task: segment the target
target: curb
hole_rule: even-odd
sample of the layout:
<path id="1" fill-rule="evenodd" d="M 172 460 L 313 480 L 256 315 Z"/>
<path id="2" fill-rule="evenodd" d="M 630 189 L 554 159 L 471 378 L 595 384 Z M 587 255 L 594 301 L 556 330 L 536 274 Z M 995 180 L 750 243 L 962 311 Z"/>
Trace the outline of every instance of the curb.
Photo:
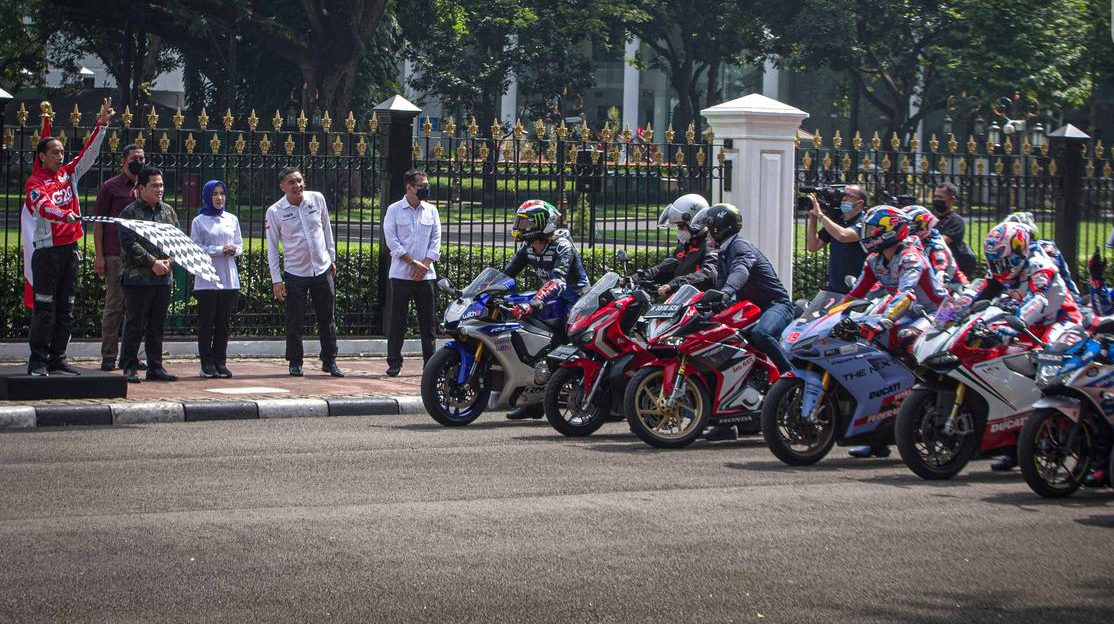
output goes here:
<path id="1" fill-rule="evenodd" d="M 47 427 L 133 425 L 138 424 L 224 420 L 242 420 L 317 417 L 352 416 L 377 416 L 425 413 L 420 398 L 409 396 L 396 397 L 316 399 L 267 399 L 239 401 L 183 401 L 120 403 L 90 405 L 0 406 L 0 430 L 15 430 Z"/>

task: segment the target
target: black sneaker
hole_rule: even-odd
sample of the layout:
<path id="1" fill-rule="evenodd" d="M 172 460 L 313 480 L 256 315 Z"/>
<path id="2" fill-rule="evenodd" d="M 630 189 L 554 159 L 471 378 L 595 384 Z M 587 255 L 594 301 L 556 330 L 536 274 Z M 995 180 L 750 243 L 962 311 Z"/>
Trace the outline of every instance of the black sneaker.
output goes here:
<path id="1" fill-rule="evenodd" d="M 209 379 L 216 378 L 219 376 L 218 370 L 215 366 L 206 364 L 201 366 L 200 375 L 203 378 Z"/>
<path id="2" fill-rule="evenodd" d="M 323 372 L 329 373 L 332 377 L 343 378 L 344 376 L 343 372 L 339 368 L 335 362 L 327 362 L 322 364 L 322 368 Z"/>
<path id="3" fill-rule="evenodd" d="M 507 419 L 512 420 L 539 419 L 544 418 L 544 407 L 540 404 L 525 405 L 511 409 L 506 416 Z"/>
<path id="4" fill-rule="evenodd" d="M 289 365 L 289 375 L 296 377 L 302 377 L 304 373 L 300 364 L 293 364 L 293 363 Z"/>
<path id="5" fill-rule="evenodd" d="M 216 371 L 219 378 L 223 378 L 227 379 L 232 377 L 231 371 L 223 364 L 216 364 Z"/>
<path id="6" fill-rule="evenodd" d="M 1017 461 L 1015 455 L 1004 455 L 999 457 L 991 463 L 991 470 L 1001 472 L 1011 471 L 1017 465 Z"/>
<path id="7" fill-rule="evenodd" d="M 39 377 L 43 377 L 48 376 L 48 371 L 46 365 L 40 362 L 38 362 L 29 364 L 28 369 L 28 375 L 33 376 Z"/>
<path id="8" fill-rule="evenodd" d="M 104 358 L 101 363 L 100 370 L 105 371 L 112 371 L 116 369 L 116 362 L 115 358 Z"/>
<path id="9" fill-rule="evenodd" d="M 48 365 L 47 369 L 50 374 L 55 374 L 65 376 L 78 376 L 81 374 L 79 370 L 71 366 L 65 361 L 63 361 Z"/>
<path id="10" fill-rule="evenodd" d="M 133 383 L 137 384 L 141 382 L 141 380 L 136 369 L 126 369 L 122 372 L 127 383 Z"/>
<path id="11" fill-rule="evenodd" d="M 704 432 L 703 437 L 710 441 L 731 441 L 737 439 L 737 431 L 735 425 L 712 425 Z"/>
<path id="12" fill-rule="evenodd" d="M 386 375 L 390 377 L 397 377 L 401 371 L 401 367 L 397 366 L 389 366 L 386 371 Z"/>
<path id="13" fill-rule="evenodd" d="M 140 371 L 144 371 L 148 370 L 148 366 L 146 361 L 141 360 L 137 362 L 136 369 Z"/>

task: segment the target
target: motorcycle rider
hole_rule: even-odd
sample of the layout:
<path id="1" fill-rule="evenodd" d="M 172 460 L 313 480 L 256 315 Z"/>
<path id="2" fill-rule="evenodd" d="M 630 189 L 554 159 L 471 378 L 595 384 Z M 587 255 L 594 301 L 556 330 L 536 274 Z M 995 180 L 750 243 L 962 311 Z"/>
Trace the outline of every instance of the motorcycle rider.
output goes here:
<path id="1" fill-rule="evenodd" d="M 554 206 L 542 200 L 532 199 L 521 204 L 516 212 L 512 227 L 512 236 L 523 244 L 503 270 L 504 275 L 514 277 L 527 267 L 533 268 L 542 283 L 530 302 L 516 305 L 513 312 L 515 318 L 522 319 L 539 310 L 550 300 L 563 299 L 566 312 L 589 285 L 585 268 L 571 239 L 571 233 L 565 229 L 559 229 L 560 215 Z M 541 404 L 513 408 L 507 415 L 507 419 L 516 420 L 531 418 L 538 419 L 544 417 L 544 409 Z M 564 339 L 564 323 L 559 323 L 559 330 L 554 333 L 554 345 Z"/>
<path id="2" fill-rule="evenodd" d="M 700 194 L 687 194 L 678 198 L 664 209 L 659 217 L 659 229 L 675 229 L 678 245 L 672 253 L 659 264 L 636 273 L 637 277 L 642 281 L 659 285 L 655 292 L 662 297 L 667 297 L 686 284 L 691 284 L 699 290 L 706 290 L 716 286 L 718 250 L 710 240 L 707 228 L 694 226 L 693 220 L 700 211 L 710 206 Z"/>
<path id="3" fill-rule="evenodd" d="M 756 347 L 764 352 L 781 372 L 790 370 L 791 366 L 779 343 L 781 333 L 794 317 L 794 309 L 788 293 L 770 262 L 757 246 L 739 235 L 742 223 L 740 210 L 731 204 L 719 203 L 697 214 L 692 221 L 692 228 L 706 228 L 718 248 L 716 287 L 725 301 L 748 300 L 762 309 L 762 315 L 750 331 L 750 339 Z M 735 439 L 735 426 L 714 426 L 705 435 L 710 440 Z M 715 291 L 710 291 L 701 299 L 712 303 Z"/>
<path id="4" fill-rule="evenodd" d="M 934 311 L 945 299 L 946 293 L 916 237 L 910 237 L 911 222 L 906 213 L 895 207 L 881 204 L 870 209 L 864 219 L 860 243 L 868 254 L 857 283 L 843 301 L 862 298 L 877 284 L 891 295 L 905 294 L 893 298 L 886 311 L 896 311 L 896 306 L 908 305 L 912 298 L 929 312 Z M 896 320 L 897 324 L 888 332 L 888 345 L 895 353 L 900 349 L 909 349 L 920 331 L 909 319 L 910 315 L 903 315 Z M 883 443 L 851 448 L 848 453 L 854 457 L 864 458 L 872 456 L 884 458 L 890 455 L 889 446 Z M 883 331 L 881 327 L 864 324 L 861 329 L 867 337 L 872 337 Z"/>
<path id="5" fill-rule="evenodd" d="M 1038 239 L 1039 231 L 1032 213 L 1019 211 L 1008 215 L 1002 223 L 1016 223 L 1028 229 L 1033 240 L 1032 245 L 1038 245 L 1045 254 L 1054 261 L 1061 276 L 1076 301 L 1077 305 L 1083 305 L 1083 298 L 1073 279 L 1068 263 L 1053 240 L 1047 239 Z"/>
<path id="6" fill-rule="evenodd" d="M 935 229 L 939 219 L 925 207 L 920 205 L 911 205 L 905 208 L 905 214 L 910 221 L 912 234 L 920 243 L 931 268 L 939 282 L 946 286 L 961 288 L 969 283 L 968 278 L 959 268 L 951 251 L 939 231 Z"/>
<path id="7" fill-rule="evenodd" d="M 1082 315 L 1055 261 L 1047 253 L 1042 245 L 1033 243 L 1031 227 L 1014 221 L 1006 221 L 989 230 L 984 242 L 984 254 L 988 265 L 989 277 L 975 300 L 990 300 L 1004 296 L 1016 304 L 1015 314 L 1029 326 L 1032 332 L 1046 342 L 1051 342 L 1068 327 L 1082 322 Z M 1000 457 L 992 463 L 991 468 L 997 471 L 1007 471 L 1017 465 L 1015 451 Z M 1000 332 L 1005 336 L 1013 336 L 1015 332 L 1001 327 Z"/>

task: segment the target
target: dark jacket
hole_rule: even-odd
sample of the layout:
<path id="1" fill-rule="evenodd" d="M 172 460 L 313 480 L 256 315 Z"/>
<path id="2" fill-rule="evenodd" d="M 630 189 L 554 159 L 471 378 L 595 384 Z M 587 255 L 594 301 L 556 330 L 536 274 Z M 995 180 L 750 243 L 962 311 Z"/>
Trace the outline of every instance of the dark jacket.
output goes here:
<path id="1" fill-rule="evenodd" d="M 790 297 L 769 260 L 765 256 L 754 244 L 736 235 L 719 249 L 717 288 L 736 300 L 748 300 L 764 310 L 776 303 L 791 303 Z"/>
<path id="2" fill-rule="evenodd" d="M 717 265 L 719 252 L 706 233 L 695 236 L 686 243 L 678 245 L 672 254 L 661 263 L 642 272 L 643 279 L 652 281 L 657 284 L 667 284 L 672 292 L 689 283 L 701 291 L 716 287 L 717 280 Z"/>
<path id="3" fill-rule="evenodd" d="M 118 227 L 122 265 L 121 284 L 130 286 L 141 285 L 171 285 L 173 276 L 172 271 L 162 276 L 156 276 L 151 267 L 156 260 L 170 257 L 144 239 L 138 236 L 130 228 Z M 156 209 L 152 209 L 147 203 L 140 199 L 130 204 L 121 211 L 119 218 L 167 223 L 180 228 L 174 209 L 164 202 L 160 202 Z"/>
<path id="4" fill-rule="evenodd" d="M 540 254 L 536 253 L 530 243 L 526 243 L 521 246 L 504 269 L 503 273 L 510 277 L 516 277 L 524 268 L 532 267 L 542 284 L 552 279 L 559 283 L 557 295 L 574 300 L 588 287 L 587 275 L 582 262 L 571 240 L 565 231 L 558 230 L 557 235 Z"/>

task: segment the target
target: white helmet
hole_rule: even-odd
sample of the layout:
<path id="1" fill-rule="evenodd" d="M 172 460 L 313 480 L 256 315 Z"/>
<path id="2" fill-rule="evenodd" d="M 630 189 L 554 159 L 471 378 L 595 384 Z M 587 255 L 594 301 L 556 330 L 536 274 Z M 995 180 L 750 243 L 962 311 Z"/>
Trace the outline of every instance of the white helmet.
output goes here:
<path id="1" fill-rule="evenodd" d="M 691 226 L 697 213 L 709 207 L 707 200 L 699 194 L 687 194 L 678 198 L 664 209 L 659 216 L 659 229 L 671 229 L 680 224 L 684 224 L 692 231 L 700 230 Z"/>
<path id="2" fill-rule="evenodd" d="M 1002 223 L 1016 223 L 1029 230 L 1030 234 L 1035 238 L 1039 234 L 1039 230 L 1032 212 L 1022 211 L 1019 211 L 1009 214 Z"/>

